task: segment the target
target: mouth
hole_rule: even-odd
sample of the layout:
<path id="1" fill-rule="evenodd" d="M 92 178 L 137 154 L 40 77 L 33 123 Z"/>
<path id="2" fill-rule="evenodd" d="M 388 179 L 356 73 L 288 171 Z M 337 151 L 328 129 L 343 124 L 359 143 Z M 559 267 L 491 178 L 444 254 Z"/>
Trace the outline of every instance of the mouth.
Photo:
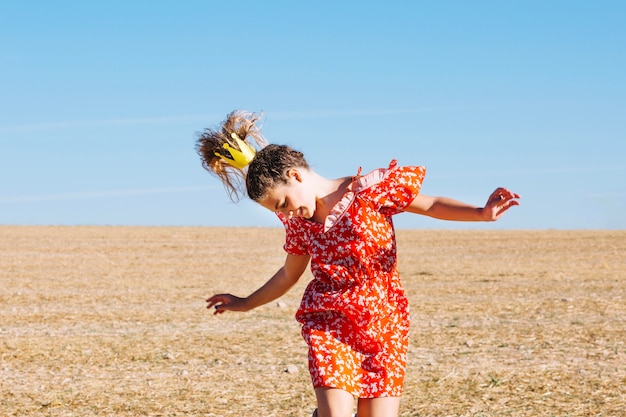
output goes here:
<path id="1" fill-rule="evenodd" d="M 307 211 L 304 207 L 299 207 L 301 208 L 298 208 L 294 215 L 294 216 L 307 219 L 309 219 L 314 216 Z"/>
<path id="2" fill-rule="evenodd" d="M 289 211 L 288 216 L 290 218 L 299 218 L 304 217 L 303 214 L 303 209 L 301 208 L 296 209 L 298 210 L 293 211 Z"/>

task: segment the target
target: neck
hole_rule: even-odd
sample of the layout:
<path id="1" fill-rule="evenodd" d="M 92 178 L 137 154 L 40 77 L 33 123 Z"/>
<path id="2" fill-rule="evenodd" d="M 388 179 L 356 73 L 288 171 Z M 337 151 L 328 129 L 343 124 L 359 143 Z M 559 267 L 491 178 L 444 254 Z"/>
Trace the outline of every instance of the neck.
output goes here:
<path id="1" fill-rule="evenodd" d="M 320 191 L 316 199 L 316 208 L 314 216 L 310 219 L 319 222 L 323 222 L 332 208 L 341 198 L 345 193 L 349 184 L 351 183 L 352 177 L 346 177 L 335 179 L 328 179 L 318 176 L 319 186 Z"/>

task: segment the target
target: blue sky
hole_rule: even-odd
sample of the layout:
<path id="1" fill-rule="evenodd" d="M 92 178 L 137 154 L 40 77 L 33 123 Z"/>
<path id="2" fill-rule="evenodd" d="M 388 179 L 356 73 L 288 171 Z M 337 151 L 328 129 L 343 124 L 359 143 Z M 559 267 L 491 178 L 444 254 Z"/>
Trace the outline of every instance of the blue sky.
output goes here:
<path id="1" fill-rule="evenodd" d="M 218 181 L 202 169 L 194 148 L 197 132 L 218 125 L 233 108 L 265 112 L 264 133 L 271 142 L 288 144 L 305 152 L 314 170 L 330 178 L 386 166 L 393 157 L 403 164 L 427 166 L 424 194 L 445 195 L 481 206 L 495 187 L 503 185 L 523 195 L 521 203 L 495 224 L 449 223 L 403 213 L 395 219 L 399 228 L 563 229 L 625 229 L 626 217 L 626 1 L 394 1 L 381 2 L 214 1 L 0 1 L 0 214 L 0 224 L 57 225 L 104 225 L 281 226 L 274 215 L 248 201 L 232 204 Z"/>

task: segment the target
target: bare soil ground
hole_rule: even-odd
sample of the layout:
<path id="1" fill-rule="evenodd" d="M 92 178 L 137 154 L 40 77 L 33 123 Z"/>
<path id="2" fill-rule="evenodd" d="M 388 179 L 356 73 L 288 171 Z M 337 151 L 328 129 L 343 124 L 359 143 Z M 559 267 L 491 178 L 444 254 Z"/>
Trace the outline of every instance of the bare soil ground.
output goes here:
<path id="1" fill-rule="evenodd" d="M 283 263 L 283 230 L 258 228 L 96 227 L 0 227 L 0 416 L 309 416 L 316 404 L 306 368 L 306 349 L 293 316 L 309 274 L 284 298 L 245 314 L 226 314 L 216 317 L 205 309 L 204 298 L 212 293 L 226 291 L 245 296 L 260 285 Z M 412 305 L 411 351 L 400 416 L 626 416 L 626 231 L 400 231 L 398 235 L 400 271 Z"/>

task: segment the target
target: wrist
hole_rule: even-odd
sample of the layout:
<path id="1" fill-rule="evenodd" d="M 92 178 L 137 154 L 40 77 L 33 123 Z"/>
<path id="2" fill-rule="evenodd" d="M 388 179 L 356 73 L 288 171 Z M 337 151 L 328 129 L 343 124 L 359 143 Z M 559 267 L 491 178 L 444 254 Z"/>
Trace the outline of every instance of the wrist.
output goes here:
<path id="1" fill-rule="evenodd" d="M 249 311 L 254 308 L 251 304 L 250 299 L 250 297 L 246 297 L 241 299 L 241 304 L 242 312 L 246 312 Z"/>
<path id="2" fill-rule="evenodd" d="M 492 222 L 496 220 L 493 216 L 492 211 L 487 209 L 486 207 L 479 208 L 479 212 L 481 221 L 486 222 Z"/>

